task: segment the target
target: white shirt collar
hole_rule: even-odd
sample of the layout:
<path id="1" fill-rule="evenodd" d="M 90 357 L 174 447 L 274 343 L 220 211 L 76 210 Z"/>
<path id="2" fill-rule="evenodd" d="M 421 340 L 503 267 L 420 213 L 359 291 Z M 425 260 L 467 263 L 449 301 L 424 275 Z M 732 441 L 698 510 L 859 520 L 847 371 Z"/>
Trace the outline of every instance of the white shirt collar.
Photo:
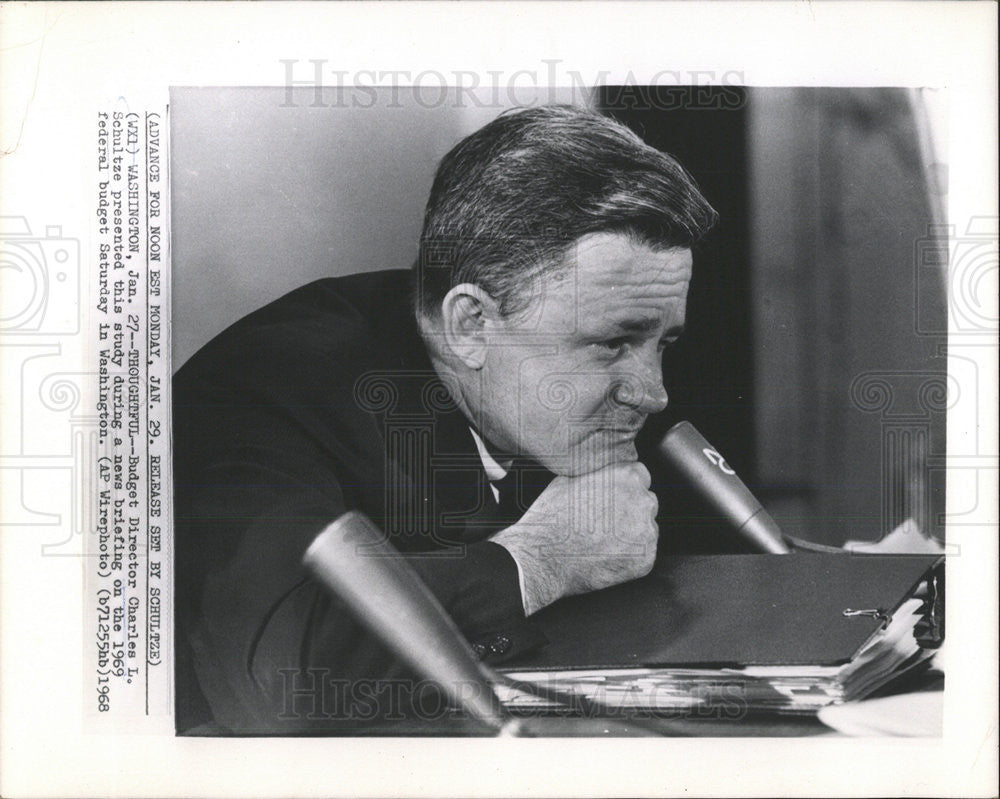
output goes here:
<path id="1" fill-rule="evenodd" d="M 488 479 L 492 482 L 499 481 L 505 477 L 512 463 L 512 459 L 506 461 L 502 464 L 496 461 L 488 451 L 483 441 L 479 435 L 471 426 L 469 429 L 474 440 L 486 474 Z"/>

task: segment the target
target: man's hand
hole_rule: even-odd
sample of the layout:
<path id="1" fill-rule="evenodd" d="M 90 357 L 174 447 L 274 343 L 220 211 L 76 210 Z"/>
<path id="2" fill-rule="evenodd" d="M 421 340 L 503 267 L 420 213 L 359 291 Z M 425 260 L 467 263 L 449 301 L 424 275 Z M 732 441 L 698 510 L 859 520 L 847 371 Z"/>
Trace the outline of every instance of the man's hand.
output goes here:
<path id="1" fill-rule="evenodd" d="M 576 477 L 556 477 L 518 522 L 494 535 L 491 540 L 504 546 L 516 560 L 523 573 L 525 611 L 530 614 L 562 597 L 600 589 L 646 575 L 651 570 L 655 558 L 658 530 L 655 521 L 658 505 L 655 495 L 649 491 L 650 475 L 644 464 L 634 462 L 611 465 L 593 473 Z"/>

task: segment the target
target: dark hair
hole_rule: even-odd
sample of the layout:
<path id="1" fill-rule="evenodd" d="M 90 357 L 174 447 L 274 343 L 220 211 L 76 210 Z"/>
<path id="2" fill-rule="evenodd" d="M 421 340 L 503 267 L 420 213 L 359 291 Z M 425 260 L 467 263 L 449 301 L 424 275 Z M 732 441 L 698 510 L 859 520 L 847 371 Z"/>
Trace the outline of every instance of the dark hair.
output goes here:
<path id="1" fill-rule="evenodd" d="M 628 128 L 595 112 L 568 106 L 545 106 L 505 113 L 459 143 L 441 160 L 426 208 L 416 269 L 417 311 L 434 316 L 450 287 L 467 282 L 477 284 L 499 301 L 502 314 L 515 313 L 525 300 L 526 288 L 536 275 L 559 266 L 571 245 L 586 234 L 617 231 L 655 249 L 689 248 L 706 234 L 718 217 L 684 169 L 671 157 L 647 145 Z"/>

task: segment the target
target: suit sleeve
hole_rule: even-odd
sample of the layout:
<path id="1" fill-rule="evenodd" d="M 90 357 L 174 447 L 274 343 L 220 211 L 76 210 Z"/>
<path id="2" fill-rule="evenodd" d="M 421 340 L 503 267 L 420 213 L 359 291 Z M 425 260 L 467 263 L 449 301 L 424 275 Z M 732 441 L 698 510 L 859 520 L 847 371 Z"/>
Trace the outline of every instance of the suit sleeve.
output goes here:
<path id="1" fill-rule="evenodd" d="M 385 714 L 374 699 L 360 710 L 343 696 L 368 680 L 375 689 L 416 680 L 332 595 L 309 576 L 302 566 L 302 555 L 320 530 L 344 512 L 355 507 L 366 482 L 384 479 L 380 463 L 369 463 L 373 439 L 380 436 L 370 415 L 357 410 L 348 386 L 325 386 L 318 404 L 315 381 L 323 379 L 314 366 L 328 356 L 322 352 L 285 357 L 291 350 L 272 335 L 255 349 L 255 363 L 241 363 L 244 345 L 206 371 L 194 371 L 175 382 L 175 507 L 178 633 L 188 650 L 195 679 L 215 722 L 230 732 L 297 732 Z M 483 658 L 496 662 L 540 643 L 538 635 L 524 617 L 515 562 L 501 546 L 484 541 L 466 546 L 462 556 L 434 552 L 404 555 Z"/>

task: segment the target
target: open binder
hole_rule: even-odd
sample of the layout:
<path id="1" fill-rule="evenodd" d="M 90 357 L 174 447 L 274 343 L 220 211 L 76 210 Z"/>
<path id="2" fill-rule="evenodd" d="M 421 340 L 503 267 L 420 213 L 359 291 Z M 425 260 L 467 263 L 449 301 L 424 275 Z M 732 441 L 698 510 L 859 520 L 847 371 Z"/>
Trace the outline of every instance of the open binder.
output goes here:
<path id="1" fill-rule="evenodd" d="M 819 554 L 798 553 L 792 556 L 756 555 L 692 556 L 663 559 L 648 577 L 598 592 L 562 600 L 532 617 L 550 641 L 544 648 L 506 665 L 502 672 L 509 678 L 596 700 L 611 709 L 702 710 L 736 714 L 751 712 L 813 713 L 826 705 L 863 698 L 929 658 L 943 638 L 943 557 L 938 556 Z M 555 702 L 501 684 L 500 697 L 510 710 L 556 707 Z"/>

